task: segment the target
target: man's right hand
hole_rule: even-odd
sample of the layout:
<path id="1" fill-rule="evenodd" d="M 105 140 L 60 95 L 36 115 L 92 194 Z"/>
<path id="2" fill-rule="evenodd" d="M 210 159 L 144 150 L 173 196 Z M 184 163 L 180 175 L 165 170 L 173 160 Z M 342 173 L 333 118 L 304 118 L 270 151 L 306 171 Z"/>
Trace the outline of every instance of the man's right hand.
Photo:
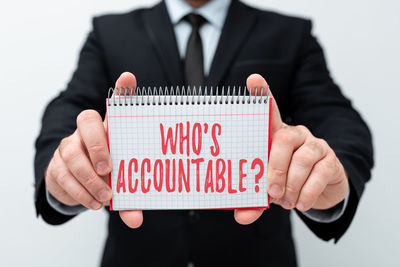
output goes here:
<path id="1" fill-rule="evenodd" d="M 99 113 L 93 110 L 84 110 L 77 116 L 77 128 L 72 135 L 63 139 L 56 150 L 49 164 L 45 174 L 45 180 L 46 186 L 51 195 L 63 204 L 71 206 L 80 204 L 92 210 L 98 210 L 104 205 L 108 204 L 112 197 L 112 191 L 106 181 L 112 168 L 112 164 L 107 142 L 106 131 L 107 125 L 102 119 Z M 142 223 L 143 217 L 141 211 L 121 211 L 120 215 L 123 221 L 130 227 L 134 228 L 139 227 Z M 136 88 L 136 79 L 134 75 L 130 73 L 123 73 L 116 82 L 116 88 Z"/>

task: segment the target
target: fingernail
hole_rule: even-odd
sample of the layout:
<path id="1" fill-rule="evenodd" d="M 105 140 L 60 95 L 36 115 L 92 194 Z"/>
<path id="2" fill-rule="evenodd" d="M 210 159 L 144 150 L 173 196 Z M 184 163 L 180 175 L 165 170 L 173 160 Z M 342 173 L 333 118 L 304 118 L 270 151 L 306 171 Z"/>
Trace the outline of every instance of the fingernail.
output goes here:
<path id="1" fill-rule="evenodd" d="M 278 185 L 275 184 L 271 186 L 270 191 L 271 196 L 277 198 L 282 194 L 282 188 Z"/>
<path id="2" fill-rule="evenodd" d="M 100 200 L 103 202 L 108 201 L 110 197 L 110 193 L 108 189 L 105 189 L 101 190 L 98 194 L 99 201 Z"/>
<path id="3" fill-rule="evenodd" d="M 103 161 L 102 161 L 98 163 L 97 162 L 96 169 L 97 173 L 100 175 L 102 175 L 107 174 L 108 170 L 108 166 L 107 162 Z"/>
<path id="4" fill-rule="evenodd" d="M 90 203 L 90 208 L 96 210 L 101 208 L 102 204 L 94 200 Z"/>
<path id="5" fill-rule="evenodd" d="M 306 208 L 304 204 L 300 202 L 299 203 L 298 202 L 296 206 L 298 210 L 304 211 Z"/>
<path id="6" fill-rule="evenodd" d="M 289 209 L 291 208 L 292 204 L 286 200 L 282 200 L 281 203 L 281 204 L 284 208 Z"/>

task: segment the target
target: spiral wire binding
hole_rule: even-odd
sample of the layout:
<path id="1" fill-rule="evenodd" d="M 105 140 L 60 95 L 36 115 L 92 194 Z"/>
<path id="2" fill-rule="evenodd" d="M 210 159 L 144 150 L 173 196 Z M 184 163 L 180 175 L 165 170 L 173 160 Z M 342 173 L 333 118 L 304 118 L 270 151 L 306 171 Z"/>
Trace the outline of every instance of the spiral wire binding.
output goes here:
<path id="1" fill-rule="evenodd" d="M 212 87 L 184 87 L 186 86 L 166 87 L 163 88 L 161 87 L 137 87 L 136 89 L 132 88 L 110 88 L 108 91 L 108 97 L 107 102 L 109 106 L 138 105 L 173 105 L 218 104 L 224 104 L 267 103 L 267 99 L 271 96 L 267 88 L 267 95 L 263 96 L 265 88 L 255 88 L 250 90 L 255 92 L 255 94 L 251 95 L 246 87 L 232 87 L 228 86 L 226 91 L 224 85 L 219 91 L 219 87 L 214 88 Z"/>

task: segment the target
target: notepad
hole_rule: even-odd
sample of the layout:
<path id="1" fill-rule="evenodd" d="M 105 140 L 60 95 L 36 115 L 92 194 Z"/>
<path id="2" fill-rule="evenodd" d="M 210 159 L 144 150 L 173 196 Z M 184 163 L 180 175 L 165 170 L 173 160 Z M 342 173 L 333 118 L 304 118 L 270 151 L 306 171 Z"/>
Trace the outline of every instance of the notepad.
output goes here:
<path id="1" fill-rule="evenodd" d="M 114 193 L 110 205 L 110 210 L 128 210 L 132 209 L 151 210 L 210 209 L 269 208 L 266 179 L 270 141 L 271 104 L 273 100 L 270 96 L 249 96 L 246 89 L 241 89 L 238 94 L 233 91 L 219 95 L 202 95 L 195 91 L 185 90 L 178 95 L 171 89 L 162 90 L 156 89 L 137 89 L 132 97 L 128 93 L 111 94 L 107 99 L 107 129 L 109 148 L 113 166 L 109 179 L 109 184 Z"/>

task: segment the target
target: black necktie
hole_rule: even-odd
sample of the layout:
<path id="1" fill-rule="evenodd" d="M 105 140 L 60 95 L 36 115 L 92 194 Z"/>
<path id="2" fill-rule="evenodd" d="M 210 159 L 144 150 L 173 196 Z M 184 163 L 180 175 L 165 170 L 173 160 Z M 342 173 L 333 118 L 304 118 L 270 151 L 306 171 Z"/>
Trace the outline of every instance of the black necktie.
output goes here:
<path id="1" fill-rule="evenodd" d="M 197 86 L 203 85 L 204 76 L 203 63 L 203 54 L 202 43 L 199 31 L 200 26 L 206 21 L 201 15 L 191 13 L 183 18 L 190 23 L 192 27 L 192 31 L 187 44 L 185 60 L 184 61 L 184 69 L 185 73 L 186 85 L 199 87 Z"/>

